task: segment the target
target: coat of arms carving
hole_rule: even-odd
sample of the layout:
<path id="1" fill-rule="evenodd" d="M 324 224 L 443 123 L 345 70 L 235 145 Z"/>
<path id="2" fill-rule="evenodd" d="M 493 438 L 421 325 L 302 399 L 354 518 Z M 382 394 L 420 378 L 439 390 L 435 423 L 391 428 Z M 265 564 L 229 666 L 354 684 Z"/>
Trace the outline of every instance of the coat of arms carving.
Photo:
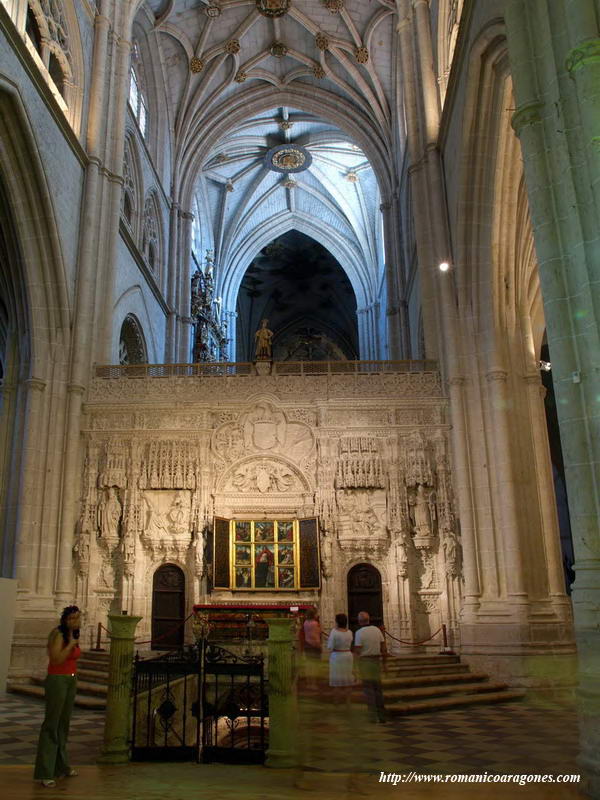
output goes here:
<path id="1" fill-rule="evenodd" d="M 293 460 L 300 462 L 309 455 L 314 445 L 314 438 L 309 426 L 301 422 L 288 422 L 285 414 L 280 408 L 265 400 L 261 400 L 240 415 L 236 421 L 226 422 L 217 428 L 213 437 L 213 448 L 219 457 L 230 463 L 237 460 L 245 453 L 257 452 L 264 453 L 284 453 Z"/>

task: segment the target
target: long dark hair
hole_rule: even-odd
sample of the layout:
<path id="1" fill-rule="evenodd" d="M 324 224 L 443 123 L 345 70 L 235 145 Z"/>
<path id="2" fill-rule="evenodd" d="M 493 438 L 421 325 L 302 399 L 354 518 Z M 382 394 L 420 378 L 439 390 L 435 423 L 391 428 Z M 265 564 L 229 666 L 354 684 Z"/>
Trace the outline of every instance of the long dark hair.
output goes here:
<path id="1" fill-rule="evenodd" d="M 72 605 L 64 608 L 61 615 L 59 624 L 58 629 L 62 634 L 65 645 L 69 643 L 69 630 L 66 623 L 67 618 L 72 614 L 81 612 L 80 610 L 76 605 Z M 74 632 L 74 638 L 78 638 L 79 631 L 77 629 L 77 636 Z"/>

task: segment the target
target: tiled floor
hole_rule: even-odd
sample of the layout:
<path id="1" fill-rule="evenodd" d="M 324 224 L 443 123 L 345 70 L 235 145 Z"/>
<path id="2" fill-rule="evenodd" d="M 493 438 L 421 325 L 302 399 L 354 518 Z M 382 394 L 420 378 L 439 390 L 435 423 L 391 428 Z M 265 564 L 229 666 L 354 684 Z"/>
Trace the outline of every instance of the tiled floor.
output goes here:
<path id="1" fill-rule="evenodd" d="M 407 798 L 514 797 L 549 799 L 581 797 L 580 788 L 573 786 L 494 786 L 482 792 L 482 786 L 393 786 L 378 783 L 379 772 L 458 773 L 580 773 L 576 763 L 578 744 L 576 719 L 573 711 L 537 709 L 522 702 L 469 710 L 453 711 L 402 718 L 385 725 L 370 724 L 363 706 L 339 707 L 304 699 L 300 703 L 299 748 L 303 769 L 300 773 L 218 765 L 134 764 L 119 769 L 94 766 L 101 747 L 104 714 L 75 709 L 70 738 L 71 763 L 81 769 L 81 777 L 61 781 L 55 791 L 42 790 L 30 778 L 43 711 L 43 702 L 12 695 L 0 696 L 0 778 L 3 798 L 66 797 L 72 800 L 105 800 L 167 797 L 171 800 L 227 798 L 235 786 L 245 799 L 292 798 L 311 792 L 313 796 L 347 797 L 365 794 L 374 798 L 402 792 L 403 800 Z"/>
<path id="2" fill-rule="evenodd" d="M 523 703 L 511 703 L 474 709 L 448 711 L 398 718 L 384 726 L 370 723 L 363 708 L 356 706 L 349 711 L 336 709 L 329 705 L 307 702 L 302 712 L 303 730 L 311 732 L 304 739 L 305 765 L 329 771 L 348 771 L 357 769 L 357 753 L 361 754 L 361 766 L 367 771 L 379 770 L 401 772 L 412 770 L 423 773 L 478 773 L 483 772 L 524 773 L 577 773 L 578 729 L 574 710 L 538 710 Z"/>
<path id="3" fill-rule="evenodd" d="M 17 764 L 34 764 L 38 735 L 44 715 L 44 701 L 12 694 L 0 695 L 0 765 Z M 104 719 L 104 712 L 88 711 L 75 707 L 72 719 L 69 741 L 69 752 L 73 764 L 94 764 L 102 742 Z"/>

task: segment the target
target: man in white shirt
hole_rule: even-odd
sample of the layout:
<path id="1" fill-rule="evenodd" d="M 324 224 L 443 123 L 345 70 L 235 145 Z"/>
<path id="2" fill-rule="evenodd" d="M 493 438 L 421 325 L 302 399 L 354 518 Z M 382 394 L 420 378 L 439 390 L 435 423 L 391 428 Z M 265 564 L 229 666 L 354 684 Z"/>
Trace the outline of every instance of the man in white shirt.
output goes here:
<path id="1" fill-rule="evenodd" d="M 381 658 L 387 655 L 385 644 L 385 639 L 380 629 L 370 623 L 370 618 L 368 612 L 359 612 L 358 617 L 359 628 L 355 633 L 354 651 L 358 658 L 358 665 L 368 708 L 374 717 L 373 722 L 386 723 L 383 695 L 381 683 Z"/>

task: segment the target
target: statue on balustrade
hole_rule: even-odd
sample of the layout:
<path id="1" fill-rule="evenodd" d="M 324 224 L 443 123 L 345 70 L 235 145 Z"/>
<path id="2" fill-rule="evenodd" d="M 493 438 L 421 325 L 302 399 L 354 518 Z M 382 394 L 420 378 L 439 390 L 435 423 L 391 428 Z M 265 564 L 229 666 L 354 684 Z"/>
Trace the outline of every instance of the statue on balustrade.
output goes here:
<path id="1" fill-rule="evenodd" d="M 270 360 L 272 357 L 272 346 L 273 332 L 267 328 L 268 319 L 263 319 L 261 323 L 261 327 L 256 331 L 255 336 L 256 343 L 255 352 L 255 356 L 257 360 Z"/>

